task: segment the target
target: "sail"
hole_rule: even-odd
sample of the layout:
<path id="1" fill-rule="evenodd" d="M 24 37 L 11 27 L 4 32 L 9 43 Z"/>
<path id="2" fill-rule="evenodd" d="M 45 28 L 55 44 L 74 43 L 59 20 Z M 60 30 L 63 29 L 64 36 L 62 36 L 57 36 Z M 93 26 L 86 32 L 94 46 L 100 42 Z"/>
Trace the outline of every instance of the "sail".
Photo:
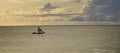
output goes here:
<path id="1" fill-rule="evenodd" d="M 38 31 L 44 31 L 39 27 L 38 27 Z"/>

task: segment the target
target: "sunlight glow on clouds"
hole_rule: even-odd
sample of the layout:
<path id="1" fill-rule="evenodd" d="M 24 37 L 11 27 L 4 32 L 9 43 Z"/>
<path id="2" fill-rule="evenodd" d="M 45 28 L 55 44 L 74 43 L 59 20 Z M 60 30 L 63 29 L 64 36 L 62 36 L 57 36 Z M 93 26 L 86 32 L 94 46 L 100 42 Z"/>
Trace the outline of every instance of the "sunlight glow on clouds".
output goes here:
<path id="1" fill-rule="evenodd" d="M 10 1 L 17 2 L 23 2 L 34 1 L 32 2 L 37 1 L 48 2 L 66 2 L 71 0 L 12 0 Z"/>
<path id="2" fill-rule="evenodd" d="M 107 24 L 111 24 L 111 23 L 113 24 L 118 23 L 118 25 L 120 21 L 119 14 L 120 16 L 120 11 L 118 11 L 120 8 L 118 6 L 120 5 L 118 1 L 120 0 L 79 0 L 79 2 L 73 2 L 76 0 L 1 0 L 0 3 L 1 4 L 0 7 L 1 7 L 0 10 L 0 25 L 36 25 L 34 24 L 41 25 L 45 25 L 43 24 L 52 25 L 57 25 L 55 24 L 62 25 L 80 25 L 97 24 L 102 23 L 102 24 L 106 23 Z M 53 9 L 49 8 L 51 9 L 48 11 L 42 11 L 41 8 L 42 8 L 48 3 L 50 3 L 53 7 L 57 7 Z M 65 16 L 57 16 L 41 17 L 37 15 L 43 15 L 45 14 L 68 14 Z M 35 15 L 30 17 L 24 16 L 15 16 L 17 15 Z M 66 16 L 69 14 L 77 14 L 75 13 L 81 13 L 78 15 Z M 111 1 L 113 2 L 115 3 L 111 3 Z"/>
<path id="3" fill-rule="evenodd" d="M 18 1 L 39 1 L 37 0 L 15 0 Z"/>

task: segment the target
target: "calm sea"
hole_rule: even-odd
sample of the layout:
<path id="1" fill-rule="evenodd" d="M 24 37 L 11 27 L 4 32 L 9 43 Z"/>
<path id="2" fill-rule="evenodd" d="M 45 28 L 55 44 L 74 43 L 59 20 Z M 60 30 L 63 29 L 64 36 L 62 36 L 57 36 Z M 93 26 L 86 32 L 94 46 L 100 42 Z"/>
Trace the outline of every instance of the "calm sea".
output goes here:
<path id="1" fill-rule="evenodd" d="M 0 53 L 120 53 L 120 26 L 40 26 L 45 32 L 45 34 L 32 34 L 32 32 L 37 30 L 37 27 L 35 26 L 5 26 L 1 26 L 0 29 Z"/>

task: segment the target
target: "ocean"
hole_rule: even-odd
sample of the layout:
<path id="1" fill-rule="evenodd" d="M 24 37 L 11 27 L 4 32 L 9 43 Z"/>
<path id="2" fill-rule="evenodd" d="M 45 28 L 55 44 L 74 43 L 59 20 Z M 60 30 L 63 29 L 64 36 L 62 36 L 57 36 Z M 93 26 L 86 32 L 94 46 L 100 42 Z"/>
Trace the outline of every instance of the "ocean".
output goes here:
<path id="1" fill-rule="evenodd" d="M 32 32 L 37 31 L 37 27 L 35 26 L 1 26 L 0 29 L 0 53 L 120 53 L 120 26 L 40 26 L 40 28 L 42 28 L 45 33 L 46 34 L 32 34 Z"/>

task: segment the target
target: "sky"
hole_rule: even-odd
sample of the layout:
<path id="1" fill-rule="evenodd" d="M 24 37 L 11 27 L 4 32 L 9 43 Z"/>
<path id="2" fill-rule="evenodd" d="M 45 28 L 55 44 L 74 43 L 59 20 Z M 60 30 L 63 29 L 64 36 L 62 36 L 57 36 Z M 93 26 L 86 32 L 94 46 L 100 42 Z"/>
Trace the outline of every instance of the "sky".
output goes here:
<path id="1" fill-rule="evenodd" d="M 120 25 L 120 9 L 119 11 L 120 7 L 119 7 L 120 5 L 119 0 L 0 0 L 0 26 L 23 25 L 91 25 L 89 24 L 94 25 Z"/>

